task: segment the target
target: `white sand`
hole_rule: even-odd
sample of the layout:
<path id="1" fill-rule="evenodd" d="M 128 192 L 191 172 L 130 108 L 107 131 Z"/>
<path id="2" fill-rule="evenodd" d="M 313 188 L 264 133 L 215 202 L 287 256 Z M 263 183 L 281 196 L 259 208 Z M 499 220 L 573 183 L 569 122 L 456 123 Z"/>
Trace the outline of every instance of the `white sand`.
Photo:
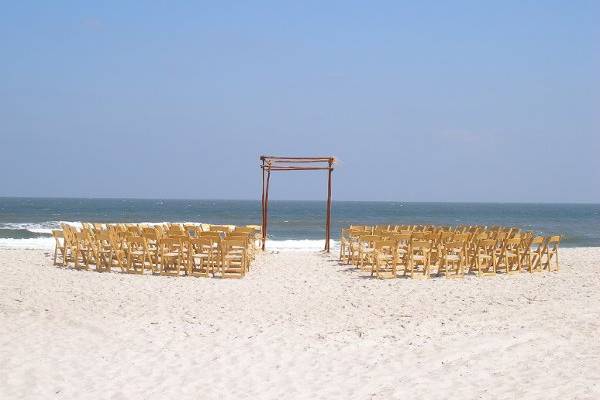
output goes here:
<path id="1" fill-rule="evenodd" d="M 440 278 L 427 281 L 367 279 L 357 272 L 315 253 L 296 252 L 262 255 L 244 280 L 139 276 L 67 270 L 52 267 L 49 258 L 40 250 L 0 250 L 0 399 L 256 399 L 380 399 L 403 398 L 518 399 L 600 399 L 600 248 L 561 249 L 562 272 L 448 280 Z"/>

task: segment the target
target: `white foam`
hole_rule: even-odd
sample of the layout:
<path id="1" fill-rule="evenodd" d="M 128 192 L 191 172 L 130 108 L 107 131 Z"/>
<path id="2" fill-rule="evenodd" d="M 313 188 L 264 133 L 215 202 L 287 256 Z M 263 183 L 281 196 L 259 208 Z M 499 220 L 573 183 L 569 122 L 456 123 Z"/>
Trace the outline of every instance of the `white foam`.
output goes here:
<path id="1" fill-rule="evenodd" d="M 325 240 L 317 240 L 303 239 L 297 240 L 292 239 L 288 240 L 268 240 L 266 249 L 274 251 L 319 251 L 324 249 Z M 50 237 L 42 237 L 40 238 L 17 239 L 13 238 L 0 238 L 0 248 L 7 249 L 43 249 L 45 250 L 54 248 L 54 239 Z M 82 227 L 82 223 L 78 221 L 48 221 L 41 223 L 8 223 L 0 224 L 0 228 L 7 229 L 25 229 L 34 233 L 40 233 L 51 234 L 53 229 L 60 229 L 61 224 L 65 224 L 80 228 Z M 139 224 L 156 225 L 161 225 L 168 224 L 168 222 L 142 222 Z M 331 239 L 330 244 L 332 249 L 339 248 L 339 242 Z M 201 225 L 201 223 L 195 222 L 180 222 L 186 224 Z"/>
<path id="2" fill-rule="evenodd" d="M 54 248 L 54 238 L 43 237 L 41 238 L 15 239 L 13 238 L 0 238 L 0 249 L 37 249 L 46 250 Z"/>
<path id="3" fill-rule="evenodd" d="M 266 245 L 266 250 L 274 250 L 278 251 L 282 250 L 289 251 L 315 251 L 324 250 L 325 240 L 311 240 L 305 239 L 303 240 L 267 240 Z M 330 239 L 330 245 L 331 249 L 339 247 L 339 242 Z"/>
<path id="4" fill-rule="evenodd" d="M 74 225 L 82 225 L 78 222 L 58 221 L 47 221 L 40 223 L 0 223 L 0 229 L 21 230 L 26 230 L 33 233 L 51 234 L 53 229 L 60 229 L 60 225 L 63 223 Z"/>
<path id="5" fill-rule="evenodd" d="M 0 229 L 19 230 L 27 230 L 31 232 L 40 233 L 51 233 L 51 227 L 49 227 L 45 224 L 20 223 L 19 223 L 7 223 L 3 224 L 0 224 Z"/>

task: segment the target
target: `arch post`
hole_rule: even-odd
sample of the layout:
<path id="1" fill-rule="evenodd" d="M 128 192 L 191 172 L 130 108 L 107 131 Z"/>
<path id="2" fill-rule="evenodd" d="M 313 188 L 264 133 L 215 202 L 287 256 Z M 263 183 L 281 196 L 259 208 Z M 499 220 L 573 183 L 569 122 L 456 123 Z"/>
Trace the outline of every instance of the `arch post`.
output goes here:
<path id="1" fill-rule="evenodd" d="M 325 242 L 324 251 L 330 252 L 330 243 L 332 191 L 332 174 L 336 160 L 335 157 L 330 156 L 326 157 L 290 157 L 268 156 L 260 156 L 262 173 L 262 193 L 261 208 L 262 214 L 261 218 L 262 240 L 262 250 L 266 250 L 266 242 L 268 235 L 268 204 L 270 177 L 272 171 L 305 171 L 328 170 L 327 199 L 325 229 Z"/>

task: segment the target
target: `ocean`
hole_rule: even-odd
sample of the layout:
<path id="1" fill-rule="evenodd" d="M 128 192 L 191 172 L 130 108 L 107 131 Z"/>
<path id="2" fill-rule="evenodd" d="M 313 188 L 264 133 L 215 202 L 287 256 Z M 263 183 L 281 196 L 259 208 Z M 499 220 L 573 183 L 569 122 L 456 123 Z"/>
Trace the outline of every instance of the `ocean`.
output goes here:
<path id="1" fill-rule="evenodd" d="M 112 199 L 12 198 L 0 198 L 0 247 L 31 248 L 50 248 L 54 245 L 50 234 L 52 229 L 58 228 L 61 222 L 195 222 L 239 225 L 260 224 L 260 201 L 244 200 L 186 200 Z M 562 245 L 569 247 L 600 246 L 600 204 L 439 203 L 334 201 L 332 207 L 332 239 L 337 240 L 341 228 L 350 224 L 401 224 L 496 225 L 515 226 L 544 235 L 557 234 L 562 235 Z M 271 248 L 298 248 L 315 249 L 322 248 L 325 229 L 325 201 L 280 201 L 272 200 L 269 206 L 269 234 Z"/>

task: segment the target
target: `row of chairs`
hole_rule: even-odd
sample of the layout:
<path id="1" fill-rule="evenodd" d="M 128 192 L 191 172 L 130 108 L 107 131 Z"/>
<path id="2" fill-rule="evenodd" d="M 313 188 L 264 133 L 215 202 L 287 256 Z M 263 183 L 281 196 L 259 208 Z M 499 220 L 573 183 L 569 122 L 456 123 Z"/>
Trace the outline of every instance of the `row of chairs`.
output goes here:
<path id="1" fill-rule="evenodd" d="M 83 223 L 81 229 L 64 223 L 61 230 L 53 230 L 52 234 L 55 240 L 54 265 L 71 266 L 77 269 L 89 269 L 93 266 L 97 272 L 109 272 L 115 270 L 127 273 L 143 274 L 147 273 L 176 276 L 184 275 L 197 276 L 243 277 L 249 270 L 259 244 L 260 234 L 260 227 L 254 226 L 239 227 L 222 225 L 162 224 L 157 225 L 141 224 L 97 224 Z"/>
<path id="2" fill-rule="evenodd" d="M 525 271 L 533 272 L 547 270 L 559 271 L 558 254 L 560 236 L 537 236 L 514 227 L 457 226 L 407 225 L 352 226 L 341 230 L 340 249 L 340 262 L 348 264 L 352 264 L 360 269 L 380 278 L 395 278 L 399 276 L 409 276 L 413 278 L 427 278 L 441 275 L 451 278 L 461 277 L 470 273 L 480 276 L 495 275 L 500 272 L 508 274 Z"/>

